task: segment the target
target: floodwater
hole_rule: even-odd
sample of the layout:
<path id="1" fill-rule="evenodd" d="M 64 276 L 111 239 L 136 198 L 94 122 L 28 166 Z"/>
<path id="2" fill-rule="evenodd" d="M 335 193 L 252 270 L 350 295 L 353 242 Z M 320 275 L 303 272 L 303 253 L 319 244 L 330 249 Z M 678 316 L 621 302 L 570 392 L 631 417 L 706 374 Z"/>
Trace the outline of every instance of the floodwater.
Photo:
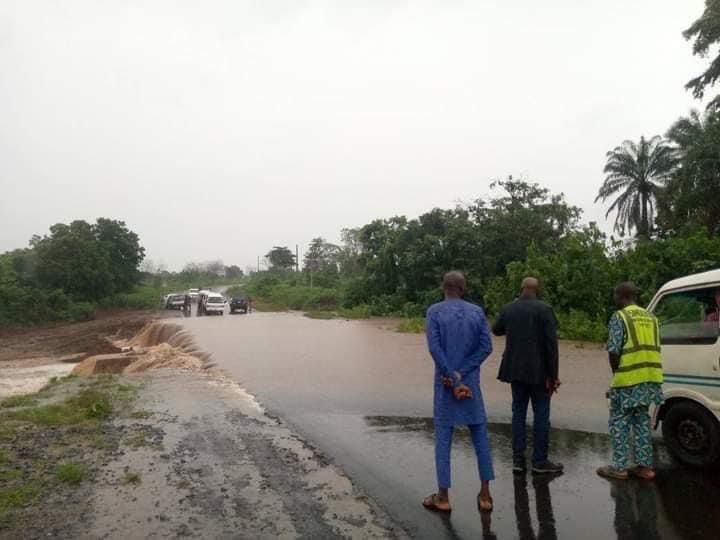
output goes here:
<path id="1" fill-rule="evenodd" d="M 54 377 L 61 377 L 67 375 L 74 368 L 74 364 L 64 363 L 48 363 L 50 364 L 27 367 L 18 367 L 2 368 L 0 380 L 0 399 L 11 396 L 36 392 L 40 390 Z"/>
<path id="2" fill-rule="evenodd" d="M 608 379 L 605 355 L 601 350 L 562 344 L 561 374 L 564 384 L 553 406 L 552 458 L 564 462 L 567 472 L 556 478 L 512 475 L 509 429 L 510 403 L 509 389 L 495 380 L 502 341 L 496 342 L 496 351 L 483 367 L 482 388 L 491 423 L 491 441 L 497 478 L 493 485 L 495 510 L 489 519 L 478 514 L 475 499 L 479 486 L 474 456 L 466 431 L 457 431 L 453 455 L 452 517 L 446 518 L 424 511 L 419 502 L 435 489 L 432 422 L 432 366 L 422 336 L 394 333 L 392 321 L 316 321 L 294 314 L 257 314 L 183 319 L 182 323 L 192 330 L 202 348 L 212 353 L 214 362 L 259 399 L 269 412 L 283 417 L 350 475 L 354 481 L 389 512 L 412 535 L 419 538 L 495 538 L 674 539 L 717 538 L 720 530 L 720 477 L 716 471 L 696 472 L 674 465 L 656 440 L 660 465 L 656 482 L 609 482 L 596 476 L 595 469 L 609 460 L 609 439 L 604 433 L 608 415 L 604 395 Z"/>

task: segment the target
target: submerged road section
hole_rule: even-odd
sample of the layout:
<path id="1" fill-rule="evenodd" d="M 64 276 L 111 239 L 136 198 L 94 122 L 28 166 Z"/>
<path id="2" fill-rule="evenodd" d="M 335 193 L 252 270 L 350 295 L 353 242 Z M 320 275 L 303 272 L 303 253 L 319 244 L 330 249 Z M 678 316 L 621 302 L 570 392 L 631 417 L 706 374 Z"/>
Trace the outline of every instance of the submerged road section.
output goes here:
<path id="1" fill-rule="evenodd" d="M 493 491 L 496 509 L 490 518 L 478 514 L 474 501 L 479 485 L 474 457 L 467 433 L 459 429 L 453 455 L 452 518 L 430 514 L 420 506 L 421 499 L 435 489 L 432 422 L 432 362 L 426 350 L 423 336 L 398 334 L 392 321 L 312 320 L 297 314 L 256 314 L 184 319 L 183 323 L 194 333 L 200 346 L 213 354 L 213 362 L 255 396 L 270 412 L 280 415 L 350 474 L 354 481 L 388 511 L 411 534 L 419 538 L 715 538 L 720 527 L 720 480 L 717 475 L 687 470 L 673 465 L 658 442 L 661 467 L 655 483 L 612 483 L 595 476 L 595 468 L 609 460 L 609 441 L 606 435 L 607 407 L 604 396 L 608 380 L 606 355 L 600 348 L 563 343 L 561 349 L 561 390 L 553 405 L 552 457 L 565 463 L 566 473 L 558 477 L 514 476 L 511 471 L 510 414 L 509 388 L 495 380 L 503 341 L 495 341 L 495 351 L 482 368 L 481 383 L 491 424 L 491 438 L 497 478 Z"/>

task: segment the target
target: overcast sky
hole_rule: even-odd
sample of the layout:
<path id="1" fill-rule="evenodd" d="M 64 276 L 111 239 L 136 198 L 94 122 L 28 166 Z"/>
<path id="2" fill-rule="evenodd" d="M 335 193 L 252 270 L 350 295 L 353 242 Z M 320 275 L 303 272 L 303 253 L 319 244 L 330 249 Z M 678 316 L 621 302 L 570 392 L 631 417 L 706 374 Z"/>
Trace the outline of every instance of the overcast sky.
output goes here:
<path id="1" fill-rule="evenodd" d="M 3 0 L 0 4 L 0 251 L 26 246 L 32 234 L 44 234 L 52 223 L 102 216 L 125 220 L 140 236 L 148 257 L 176 270 L 189 260 L 221 259 L 244 268 L 274 245 L 304 245 L 317 235 L 337 242 L 341 228 L 360 226 L 373 219 L 401 214 L 413 217 L 431 209 L 489 194 L 490 181 L 513 173 L 540 182 L 585 209 L 585 219 L 604 221 L 604 209 L 592 203 L 602 176 L 605 152 L 625 139 L 664 133 L 675 119 L 697 105 L 683 86 L 705 66 L 680 34 L 703 11 L 704 0 L 469 0 L 401 1 L 397 0 L 317 1 Z"/>

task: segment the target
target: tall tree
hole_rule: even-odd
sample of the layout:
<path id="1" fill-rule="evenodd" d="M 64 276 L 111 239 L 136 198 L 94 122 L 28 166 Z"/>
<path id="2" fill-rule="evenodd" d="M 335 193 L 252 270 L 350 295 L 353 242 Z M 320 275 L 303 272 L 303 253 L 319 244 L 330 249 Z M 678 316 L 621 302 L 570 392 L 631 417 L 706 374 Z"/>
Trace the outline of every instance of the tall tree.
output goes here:
<path id="1" fill-rule="evenodd" d="M 77 300 L 92 301 L 100 299 L 116 292 L 114 285 L 109 254 L 97 240 L 93 226 L 85 221 L 77 220 L 68 225 L 64 224 L 57 224 L 50 227 L 50 234 L 43 237 L 36 236 L 30 241 L 37 257 L 37 278 L 42 287 L 48 289 L 61 289 Z"/>
<path id="2" fill-rule="evenodd" d="M 141 276 L 139 266 L 144 257 L 145 250 L 140 244 L 138 235 L 129 229 L 123 221 L 114 220 L 103 218 L 98 218 L 94 228 L 95 235 L 110 259 L 110 271 L 113 276 L 114 288 L 119 291 L 129 290 L 140 282 Z"/>
<path id="3" fill-rule="evenodd" d="M 273 269 L 290 270 L 294 268 L 295 264 L 295 256 L 289 248 L 285 246 L 275 246 L 265 255 L 270 265 Z"/>
<path id="4" fill-rule="evenodd" d="M 549 189 L 542 187 L 538 184 L 509 176 L 506 180 L 497 181 L 490 185 L 493 190 L 500 190 L 500 195 L 487 199 L 478 199 L 469 209 L 478 227 L 481 243 L 475 255 L 481 262 L 478 269 L 481 274 L 487 277 L 503 273 L 508 262 L 525 259 L 530 244 L 550 248 L 562 237 L 577 226 L 582 211 L 577 207 L 567 204 L 563 194 L 551 194 Z"/>
<path id="5" fill-rule="evenodd" d="M 605 216 L 617 211 L 614 228 L 622 234 L 635 228 L 638 237 L 649 237 L 654 219 L 656 204 L 658 196 L 676 168 L 677 162 L 674 150 L 659 135 L 648 140 L 641 136 L 639 143 L 628 140 L 607 153 L 607 160 L 604 169 L 606 177 L 594 202 L 603 201 L 615 197 Z"/>
<path id="6" fill-rule="evenodd" d="M 658 216 L 658 225 L 666 231 L 678 231 L 690 227 L 702 227 L 712 234 L 720 233 L 720 158 L 720 110 L 708 110 L 705 115 L 693 110 L 688 117 L 680 118 L 669 130 L 667 136 L 677 147 L 680 163 L 659 203 Z"/>
<path id="7" fill-rule="evenodd" d="M 310 272 L 317 273 L 321 272 L 338 273 L 338 259 L 340 248 L 336 245 L 328 242 L 320 236 L 312 240 L 304 256 L 303 269 Z"/>
<path id="8" fill-rule="evenodd" d="M 703 57 L 707 57 L 711 47 L 720 43 L 720 0 L 706 0 L 704 13 L 682 34 L 689 40 L 694 39 L 693 48 L 693 54 Z M 701 75 L 692 79 L 686 84 L 686 88 L 692 91 L 694 96 L 699 99 L 703 98 L 708 87 L 713 87 L 720 78 L 720 53 L 715 58 L 711 60 L 710 65 Z M 708 108 L 720 108 L 720 95 L 710 101 Z"/>

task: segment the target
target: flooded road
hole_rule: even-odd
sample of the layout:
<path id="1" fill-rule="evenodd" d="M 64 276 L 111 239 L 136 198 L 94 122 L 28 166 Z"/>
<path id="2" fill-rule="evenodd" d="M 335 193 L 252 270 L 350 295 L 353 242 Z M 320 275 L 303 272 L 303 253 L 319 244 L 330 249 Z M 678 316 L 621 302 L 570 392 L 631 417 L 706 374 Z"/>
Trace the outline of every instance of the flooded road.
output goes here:
<path id="1" fill-rule="evenodd" d="M 496 351 L 483 367 L 481 381 L 491 424 L 491 437 L 497 480 L 494 484 L 495 511 L 490 520 L 481 518 L 474 505 L 479 484 L 474 456 L 467 433 L 461 430 L 456 437 L 453 456 L 452 518 L 445 519 L 427 512 L 420 506 L 421 498 L 435 490 L 432 423 L 432 365 L 422 336 L 397 334 L 389 321 L 317 321 L 294 314 L 256 314 L 193 318 L 181 321 L 195 334 L 201 347 L 213 354 L 213 361 L 260 400 L 270 411 L 282 416 L 339 465 L 414 536 L 421 538 L 700 538 L 716 538 L 720 527 L 720 480 L 716 472 L 700 473 L 674 467 L 659 444 L 661 466 L 655 483 L 611 483 L 596 476 L 594 470 L 610 458 L 609 440 L 605 434 L 607 413 L 604 395 L 608 378 L 605 354 L 599 349 L 563 344 L 561 364 L 562 391 L 554 403 L 551 457 L 565 463 L 567 473 L 556 478 L 515 477 L 511 471 L 511 447 L 509 434 L 510 400 L 508 388 L 495 380 L 502 341 L 495 342 Z"/>

